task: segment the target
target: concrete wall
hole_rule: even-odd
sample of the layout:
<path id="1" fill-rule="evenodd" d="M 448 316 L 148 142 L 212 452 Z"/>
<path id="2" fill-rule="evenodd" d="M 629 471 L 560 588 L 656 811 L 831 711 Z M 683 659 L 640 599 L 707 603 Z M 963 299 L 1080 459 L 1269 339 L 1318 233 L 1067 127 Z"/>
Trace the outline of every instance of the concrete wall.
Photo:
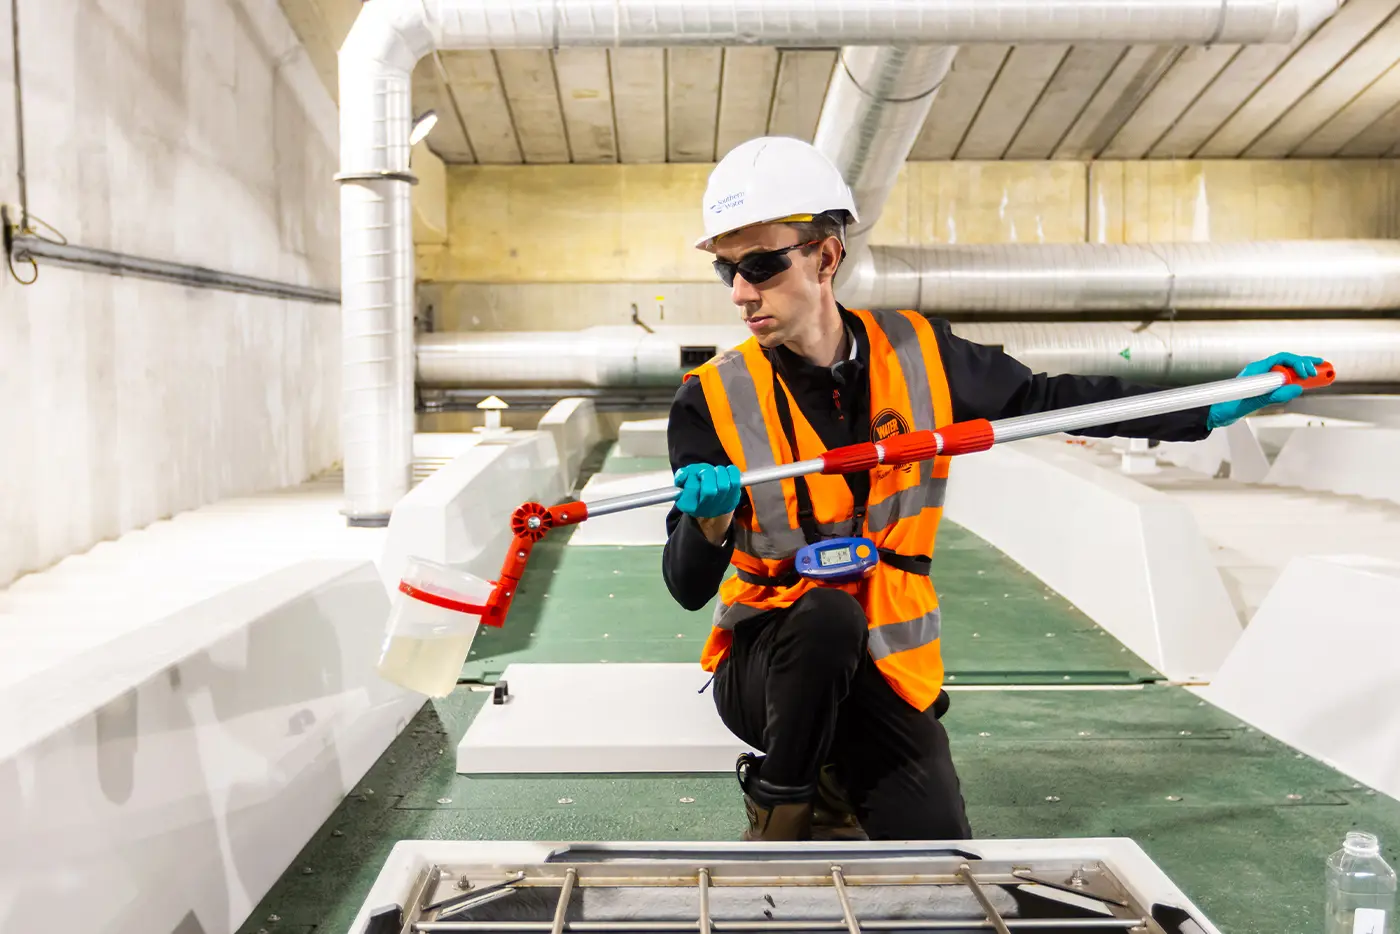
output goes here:
<path id="1" fill-rule="evenodd" d="M 150 521 L 223 497 L 297 482 L 339 459 L 339 309 L 45 267 L 27 288 L 0 272 L 0 553 L 0 584 Z M 75 243 L 323 287 L 339 286 L 335 108 L 275 0 L 19 0 L 30 209 Z M 4 3 L 0 22 L 0 202 L 18 203 L 10 4 Z"/>
<path id="2" fill-rule="evenodd" d="M 1226 241 L 1400 236 L 1400 161 L 1395 160 L 1289 161 L 1107 162 L 918 162 L 906 164 L 872 236 L 876 244 L 946 243 Z M 418 275 L 424 281 L 504 285 L 521 283 L 664 284 L 673 308 L 681 300 L 679 285 L 714 282 L 706 255 L 691 248 L 700 228 L 699 206 L 710 164 L 627 165 L 448 166 L 448 243 L 420 245 Z"/>

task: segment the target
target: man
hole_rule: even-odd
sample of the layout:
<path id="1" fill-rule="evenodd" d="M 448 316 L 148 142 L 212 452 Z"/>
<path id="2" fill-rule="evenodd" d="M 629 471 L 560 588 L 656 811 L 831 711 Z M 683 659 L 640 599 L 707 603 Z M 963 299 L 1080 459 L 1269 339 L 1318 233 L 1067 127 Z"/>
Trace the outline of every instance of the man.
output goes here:
<path id="1" fill-rule="evenodd" d="M 836 303 L 832 283 L 843 257 L 845 224 L 858 219 L 851 193 L 834 166 L 813 147 L 793 138 L 760 138 L 737 146 L 713 171 L 703 200 L 706 234 L 696 245 L 709 252 L 753 338 L 689 373 L 672 406 L 668 442 L 680 496 L 669 517 L 662 572 L 672 596 L 687 609 L 700 609 L 719 593 L 714 626 L 701 661 L 714 674 L 714 701 L 727 728 L 766 755 L 741 757 L 737 769 L 750 822 L 744 839 L 958 839 L 972 836 L 945 732 L 938 720 L 948 708 L 940 651 L 937 597 L 928 576 L 950 459 L 739 488 L 739 471 L 815 457 L 832 448 L 971 419 L 995 419 L 1112 399 L 1157 388 L 1105 377 L 1036 374 L 1002 351 L 962 340 L 942 321 L 902 312 L 853 312 Z M 1265 397 L 1081 431 L 1083 435 L 1195 440 L 1261 406 L 1294 398 L 1301 389 L 1290 385 Z M 833 584 L 793 570 L 799 548 L 838 536 L 864 536 L 880 555 L 869 575 Z M 1282 361 L 1309 376 L 1317 359 L 1281 355 L 1245 368 L 1253 374 Z"/>

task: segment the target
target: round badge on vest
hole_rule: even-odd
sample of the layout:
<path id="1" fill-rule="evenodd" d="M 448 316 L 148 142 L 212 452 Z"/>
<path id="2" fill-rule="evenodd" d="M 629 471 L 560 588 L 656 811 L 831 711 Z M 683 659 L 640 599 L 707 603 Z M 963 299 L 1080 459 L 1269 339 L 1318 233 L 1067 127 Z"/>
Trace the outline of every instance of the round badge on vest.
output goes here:
<path id="1" fill-rule="evenodd" d="M 871 420 L 870 439 L 871 443 L 880 443 L 896 435 L 908 433 L 909 429 L 908 423 L 902 415 L 893 409 L 887 408 L 882 410 Z M 895 468 L 889 467 L 880 467 L 875 469 L 876 476 L 884 477 Z M 900 470 L 907 472 L 913 468 L 913 463 L 898 466 Z"/>

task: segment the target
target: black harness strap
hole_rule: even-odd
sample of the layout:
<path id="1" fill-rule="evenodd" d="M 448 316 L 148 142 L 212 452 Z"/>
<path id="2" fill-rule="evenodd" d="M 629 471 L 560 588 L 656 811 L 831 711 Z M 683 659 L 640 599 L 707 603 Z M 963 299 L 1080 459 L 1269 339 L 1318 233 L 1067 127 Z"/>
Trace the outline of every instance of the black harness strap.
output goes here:
<path id="1" fill-rule="evenodd" d="M 777 355 L 771 352 L 767 355 L 773 374 L 773 389 L 779 420 L 794 459 L 800 458 L 796 435 L 787 395 L 779 376 Z M 808 545 L 824 540 L 816 522 L 809 488 L 804 477 L 796 477 L 794 481 L 798 510 L 798 521 Z M 879 548 L 878 553 L 881 561 L 906 573 L 929 576 L 932 557 L 903 555 L 888 549 Z M 803 579 L 794 568 L 776 577 L 758 575 L 736 568 L 736 576 L 748 584 L 770 587 L 789 587 Z M 861 532 L 867 510 L 868 490 L 867 484 L 859 493 L 853 492 L 853 513 L 856 535 Z"/>

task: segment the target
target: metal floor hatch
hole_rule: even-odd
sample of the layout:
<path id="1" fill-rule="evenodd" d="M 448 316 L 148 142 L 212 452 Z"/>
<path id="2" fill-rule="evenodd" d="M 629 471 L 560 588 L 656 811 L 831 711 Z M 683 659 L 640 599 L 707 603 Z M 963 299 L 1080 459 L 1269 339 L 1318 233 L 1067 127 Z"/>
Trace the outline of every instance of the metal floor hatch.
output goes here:
<path id="1" fill-rule="evenodd" d="M 1041 931 L 1068 934 L 1118 931 L 1133 934 L 1205 934 L 1215 930 L 1134 843 L 1123 839 L 990 841 L 943 846 L 887 844 L 592 844 L 541 848 L 535 860 L 510 858 L 520 844 L 408 841 L 397 845 L 350 934 L 701 934 L 914 932 Z"/>

